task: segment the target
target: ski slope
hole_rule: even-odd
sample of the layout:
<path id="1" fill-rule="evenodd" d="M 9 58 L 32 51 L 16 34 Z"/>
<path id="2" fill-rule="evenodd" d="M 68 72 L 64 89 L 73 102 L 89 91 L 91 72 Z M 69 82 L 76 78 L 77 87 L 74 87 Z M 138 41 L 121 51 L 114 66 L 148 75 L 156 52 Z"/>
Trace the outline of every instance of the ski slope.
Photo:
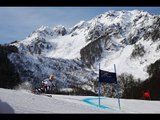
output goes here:
<path id="1" fill-rule="evenodd" d="M 61 95 L 52 95 L 52 97 L 50 97 L 43 95 L 37 95 L 33 94 L 28 91 L 24 90 L 14 90 L 4 89 L 0 88 L 0 113 L 9 113 L 13 114 L 20 113 L 50 113 L 54 114 L 59 113 L 104 113 L 102 114 L 114 113 L 160 113 L 160 108 L 159 110 L 160 102 L 158 101 L 150 101 L 142 100 L 124 99 L 120 99 L 120 103 L 121 109 L 119 109 L 118 104 L 118 100 L 114 98 L 102 97 L 101 96 L 100 107 L 98 104 L 98 97 L 94 96 L 81 96 Z"/>

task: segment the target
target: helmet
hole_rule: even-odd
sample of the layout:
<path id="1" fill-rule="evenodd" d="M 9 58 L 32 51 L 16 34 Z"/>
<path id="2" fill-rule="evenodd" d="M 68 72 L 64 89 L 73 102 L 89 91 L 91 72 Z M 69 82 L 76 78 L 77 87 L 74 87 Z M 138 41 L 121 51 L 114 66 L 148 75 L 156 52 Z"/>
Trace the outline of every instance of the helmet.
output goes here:
<path id="1" fill-rule="evenodd" d="M 50 75 L 49 79 L 52 80 L 54 80 L 54 75 L 52 75 L 54 74 Z"/>

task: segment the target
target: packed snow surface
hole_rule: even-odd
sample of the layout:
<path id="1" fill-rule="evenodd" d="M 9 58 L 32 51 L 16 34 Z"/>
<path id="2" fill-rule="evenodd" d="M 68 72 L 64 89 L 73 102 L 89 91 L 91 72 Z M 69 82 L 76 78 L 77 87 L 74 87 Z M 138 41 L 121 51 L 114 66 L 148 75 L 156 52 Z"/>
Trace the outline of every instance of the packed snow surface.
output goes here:
<path id="1" fill-rule="evenodd" d="M 98 96 L 81 96 L 61 95 L 53 95 L 52 93 L 52 97 L 50 97 L 43 95 L 36 95 L 28 91 L 24 90 L 14 90 L 4 89 L 0 88 L 0 113 L 14 113 L 12 114 L 19 113 L 69 113 L 101 113 L 105 114 L 112 113 L 160 113 L 160 108 L 159 110 L 160 102 L 158 101 L 141 100 L 129 99 L 120 99 L 120 105 L 121 109 L 119 109 L 118 99 L 114 98 L 102 97 L 101 95 L 100 106 L 99 105 Z"/>

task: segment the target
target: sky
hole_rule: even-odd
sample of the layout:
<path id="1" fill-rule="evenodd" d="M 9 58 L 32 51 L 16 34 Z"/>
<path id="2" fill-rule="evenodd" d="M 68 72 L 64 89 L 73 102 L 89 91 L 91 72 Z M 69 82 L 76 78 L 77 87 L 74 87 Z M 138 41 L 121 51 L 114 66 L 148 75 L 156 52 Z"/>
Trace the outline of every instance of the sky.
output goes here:
<path id="1" fill-rule="evenodd" d="M 0 102 L 0 114 L 3 113 L 15 114 L 24 113 L 34 114 L 35 113 L 49 113 L 53 114 L 58 113 L 63 113 L 67 114 L 76 113 L 87 113 L 92 114 L 99 113 L 97 114 L 120 113 L 138 114 L 145 113 L 160 113 L 160 108 L 159 110 L 160 102 L 158 101 L 143 100 L 131 99 L 119 99 L 119 103 L 117 98 L 112 98 L 101 96 L 100 99 L 100 105 L 99 102 L 99 97 L 97 96 L 80 96 L 76 95 L 76 96 L 69 95 L 65 95 L 51 94 L 52 98 L 44 95 L 37 95 L 30 92 L 28 90 L 20 89 L 15 90 L 7 89 L 0 88 L 0 97 L 1 95 Z"/>
<path id="2" fill-rule="evenodd" d="M 159 15 L 160 13 L 160 7 L 0 7 L 0 44 L 3 44 L 12 42 L 16 40 L 22 40 L 24 39 L 35 30 L 37 29 L 43 25 L 45 26 L 54 27 L 58 25 L 62 25 L 68 28 L 70 28 L 82 20 L 88 21 L 89 20 L 95 17 L 100 14 L 101 14 L 110 10 L 135 10 L 133 9 L 143 10 L 149 12 L 149 13 Z"/>

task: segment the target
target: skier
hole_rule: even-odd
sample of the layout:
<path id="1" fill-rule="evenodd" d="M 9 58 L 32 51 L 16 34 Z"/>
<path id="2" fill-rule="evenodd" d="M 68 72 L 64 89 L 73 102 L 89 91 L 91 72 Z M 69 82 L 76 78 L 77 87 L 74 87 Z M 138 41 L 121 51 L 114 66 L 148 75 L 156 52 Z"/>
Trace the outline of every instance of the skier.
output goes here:
<path id="1" fill-rule="evenodd" d="M 42 81 L 41 86 L 41 92 L 49 93 L 50 92 L 54 89 L 52 88 L 55 87 L 55 79 L 53 74 L 51 75 L 50 76 L 50 77 Z"/>

